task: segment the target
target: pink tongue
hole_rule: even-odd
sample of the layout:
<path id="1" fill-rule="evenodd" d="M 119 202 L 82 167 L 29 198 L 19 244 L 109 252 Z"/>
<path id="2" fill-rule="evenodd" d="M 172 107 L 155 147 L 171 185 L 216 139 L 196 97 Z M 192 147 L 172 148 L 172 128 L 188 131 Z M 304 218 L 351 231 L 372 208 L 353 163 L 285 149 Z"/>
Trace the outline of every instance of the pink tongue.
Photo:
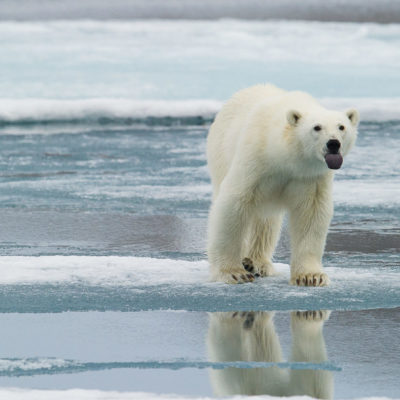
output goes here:
<path id="1" fill-rule="evenodd" d="M 326 154 L 325 159 L 327 166 L 331 169 L 339 169 L 341 166 L 343 162 L 343 158 L 341 154 Z"/>

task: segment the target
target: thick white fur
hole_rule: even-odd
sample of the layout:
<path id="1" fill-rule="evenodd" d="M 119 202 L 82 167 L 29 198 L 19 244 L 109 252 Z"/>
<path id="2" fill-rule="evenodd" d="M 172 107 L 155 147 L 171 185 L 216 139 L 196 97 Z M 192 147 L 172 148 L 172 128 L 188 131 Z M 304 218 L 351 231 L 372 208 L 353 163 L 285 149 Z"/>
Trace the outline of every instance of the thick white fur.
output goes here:
<path id="1" fill-rule="evenodd" d="M 211 313 L 210 317 L 207 343 L 210 362 L 221 362 L 248 361 L 255 362 L 284 362 L 280 342 L 273 323 L 273 312 L 231 313 Z M 220 370 L 210 370 L 210 378 L 215 396 L 250 395 L 262 395 L 285 396 L 306 395 L 317 398 L 329 399 L 333 397 L 333 377 L 332 372 L 325 370 L 290 370 L 277 367 L 244 369 L 238 368 L 228 368 Z M 300 362 L 321 363 L 327 361 L 327 355 L 322 329 L 325 320 L 329 318 L 329 311 L 309 311 L 307 312 L 293 312 L 291 316 L 292 340 L 291 355 L 290 360 L 294 362 Z"/>
<path id="2" fill-rule="evenodd" d="M 207 157 L 213 188 L 213 199 L 209 217 L 208 250 L 212 279 L 229 283 L 241 283 L 249 280 L 242 265 L 242 258 L 249 257 L 253 262 L 256 270 L 264 277 L 275 273 L 271 259 L 280 234 L 280 228 L 283 214 L 287 211 L 289 216 L 292 252 L 291 259 L 291 284 L 321 286 L 328 284 L 328 277 L 323 273 L 322 258 L 327 233 L 333 211 L 332 192 L 333 171 L 327 167 L 324 156 L 327 152 L 326 142 L 331 139 L 338 139 L 341 144 L 340 152 L 344 157 L 353 145 L 357 136 L 358 115 L 357 111 L 338 112 L 325 109 L 311 96 L 302 92 L 288 92 L 271 85 L 258 85 L 238 92 L 228 101 L 217 115 L 210 129 L 207 144 Z M 320 125 L 321 131 L 313 130 L 316 125 Z M 343 132 L 339 128 L 340 124 L 344 126 Z"/>

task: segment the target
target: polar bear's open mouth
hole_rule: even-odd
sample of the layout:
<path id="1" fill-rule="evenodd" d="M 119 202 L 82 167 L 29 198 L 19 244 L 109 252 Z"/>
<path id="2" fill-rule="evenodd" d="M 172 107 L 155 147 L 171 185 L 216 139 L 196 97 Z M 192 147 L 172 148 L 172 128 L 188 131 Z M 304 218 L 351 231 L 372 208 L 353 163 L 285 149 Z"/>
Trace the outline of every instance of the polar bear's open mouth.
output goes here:
<path id="1" fill-rule="evenodd" d="M 325 155 L 325 161 L 329 169 L 339 169 L 341 166 L 343 162 L 343 158 L 341 154 L 339 153 L 334 154 L 330 153 L 329 153 Z"/>

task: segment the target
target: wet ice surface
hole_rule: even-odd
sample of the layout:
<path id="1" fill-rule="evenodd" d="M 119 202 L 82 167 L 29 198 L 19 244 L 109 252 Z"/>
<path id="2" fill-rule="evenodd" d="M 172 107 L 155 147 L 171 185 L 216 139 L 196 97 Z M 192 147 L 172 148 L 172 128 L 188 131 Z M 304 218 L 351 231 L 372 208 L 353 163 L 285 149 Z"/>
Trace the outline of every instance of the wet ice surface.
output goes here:
<path id="1" fill-rule="evenodd" d="M 344 398 L 379 395 L 396 396 L 398 354 L 389 349 L 396 348 L 399 324 L 399 204 L 397 135 L 400 129 L 397 122 L 362 123 L 358 144 L 335 179 L 335 215 L 328 238 L 324 264 L 333 284 L 327 288 L 297 288 L 288 285 L 290 247 L 285 226 L 275 257 L 280 276 L 258 280 L 255 284 L 231 286 L 208 282 L 208 266 L 205 256 L 206 220 L 211 194 L 204 151 L 208 125 L 177 126 L 178 120 L 172 120 L 170 125 L 89 126 L 80 131 L 52 134 L 43 126 L 5 126 L 1 137 L 0 246 L 2 254 L 0 261 L 0 338 L 4 344 L 0 356 L 0 385 L 48 389 L 72 388 L 173 393 L 188 395 L 223 395 L 265 393 L 285 395 L 304 394 Z M 317 342 L 310 328 L 310 349 L 298 348 L 300 359 L 291 359 L 291 343 L 298 333 L 290 334 L 290 319 L 301 318 L 306 328 L 323 324 L 311 320 L 320 313 L 290 316 L 289 310 L 334 310 L 324 327 L 327 355 L 319 348 L 314 359 L 301 359 Z M 232 335 L 233 344 L 224 339 L 226 348 L 216 345 L 216 353 L 210 354 L 209 330 L 212 324 L 214 334 Z M 283 352 L 280 357 L 274 327 L 278 333 Z M 279 311 L 271 325 L 271 313 Z M 311 391 L 317 381 L 320 392 Z M 273 379 L 275 385 L 259 384 Z"/>
<path id="2" fill-rule="evenodd" d="M 210 186 L 205 165 L 204 146 L 206 127 L 127 128 L 115 131 L 92 131 L 70 135 L 5 135 L 1 137 L 3 167 L 0 198 L 1 244 L 0 310 L 2 347 L 0 363 L 0 385 L 47 389 L 65 389 L 72 388 L 173 393 L 188 395 L 223 395 L 264 393 L 285 395 L 304 394 L 342 398 L 379 395 L 396 396 L 398 355 L 389 349 L 397 348 L 399 319 L 399 276 L 399 225 L 393 214 L 398 208 L 397 185 L 387 185 L 378 193 L 363 188 L 379 189 L 381 180 L 391 183 L 398 173 L 398 154 L 393 151 L 398 124 L 362 125 L 358 146 L 335 181 L 336 212 L 328 240 L 325 263 L 333 284 L 328 288 L 296 288 L 288 286 L 288 265 L 277 265 L 282 276 L 260 280 L 253 285 L 229 286 L 207 282 L 208 266 L 204 256 L 206 219 L 210 197 Z M 327 357 L 295 360 L 290 357 L 290 317 L 288 312 L 276 314 L 275 325 L 283 351 L 281 358 L 268 310 L 365 309 L 391 307 L 387 310 L 333 312 L 325 327 Z M 243 334 L 240 343 L 223 340 L 230 357 L 219 354 L 210 355 L 210 328 L 216 334 L 228 334 L 223 326 L 227 320 L 234 338 Z M 287 263 L 289 255 L 288 239 L 285 230 L 277 251 L 276 261 Z M 364 168 L 362 161 L 371 146 L 374 150 L 375 168 Z M 202 312 L 163 312 L 156 309 L 195 310 Z M 244 310 L 258 310 L 256 314 L 234 314 Z M 320 391 L 310 390 L 316 380 Z M 358 195 L 346 196 L 350 188 Z M 323 324 L 305 320 L 305 325 Z M 228 311 L 212 314 L 204 311 Z M 85 311 L 56 314 L 62 311 Z M 264 339 L 251 339 L 253 334 Z"/>
<path id="3" fill-rule="evenodd" d="M 28 218 L 29 225 L 41 235 L 51 230 L 50 236 L 72 235 L 68 218 L 74 218 L 74 212 L 85 213 L 80 224 L 84 232 L 92 223 L 102 224 L 101 215 L 120 212 L 137 216 L 172 215 L 182 218 L 206 218 L 211 196 L 211 187 L 206 166 L 205 145 L 208 126 L 201 126 L 110 127 L 104 126 L 81 133 L 45 135 L 29 134 L 29 128 L 20 128 L 20 134 L 10 134 L 7 127 L 3 128 L 0 142 L 2 149 L 0 156 L 0 206 L 4 209 L 12 209 L 14 213 L 4 213 L 5 224 L 13 225 L 11 218 Z M 357 228 L 399 229 L 399 222 L 392 214 L 398 210 L 400 195 L 396 179 L 399 175 L 400 155 L 396 150 L 400 128 L 399 122 L 362 123 L 356 148 L 346 159 L 343 167 L 336 175 L 334 190 L 336 211 L 334 224 L 348 227 L 350 223 L 357 221 Z M 40 229 L 41 218 L 55 222 Z M 30 215 L 20 213 L 32 209 L 43 213 Z M 80 215 L 73 220 L 79 224 Z M 11 237 L 22 233 L 12 232 Z"/>
<path id="4" fill-rule="evenodd" d="M 188 395 L 214 395 L 253 394 L 310 395 L 343 398 L 370 396 L 397 396 L 399 353 L 392 350 L 399 346 L 398 330 L 400 313 L 398 308 L 389 310 L 314 312 L 275 313 L 271 312 L 238 312 L 214 313 L 192 312 L 143 312 L 131 313 L 105 312 L 46 314 L 1 314 L 0 341 L 8 345 L 3 347 L 0 362 L 0 385 L 48 389 L 84 388 L 88 389 L 146 391 L 161 393 L 171 392 Z"/>
<path id="5" fill-rule="evenodd" d="M 398 212 L 399 186 L 396 182 L 399 172 L 399 154 L 395 150 L 399 124 L 388 123 L 362 123 L 357 146 L 337 175 L 335 182 L 335 215 L 328 238 L 325 264 L 333 284 L 328 288 L 300 289 L 288 286 L 288 265 L 279 267 L 282 276 L 260 280 L 252 286 L 233 287 L 208 282 L 208 266 L 205 260 L 206 219 L 211 193 L 205 158 L 206 126 L 106 129 L 73 134 L 39 135 L 3 135 L 0 139 L 2 149 L 0 163 L 3 167 L 0 196 L 1 247 L 3 256 L 22 255 L 26 257 L 3 257 L 0 263 L 4 275 L 0 278 L 0 311 L 47 312 L 57 311 L 182 309 L 209 311 L 245 310 L 336 309 L 359 309 L 399 306 L 399 258 L 400 240 Z M 285 228 L 275 256 L 277 262 L 289 263 L 289 242 Z M 374 159 L 364 166 L 372 148 Z"/>
<path id="6" fill-rule="evenodd" d="M 208 265 L 206 261 L 191 261 L 164 259 L 125 257 L 42 257 L 38 258 L 24 257 L 2 257 L 0 266 L 4 273 L 0 280 L 0 312 L 45 312 L 105 310 L 135 311 L 160 309 L 210 311 L 247 310 L 335 309 L 354 310 L 383 307 L 395 307 L 400 303 L 398 258 L 370 256 L 340 256 L 335 257 L 334 266 L 327 262 L 326 272 L 333 281 L 328 288 L 300 288 L 288 285 L 289 277 L 289 265 L 276 264 L 279 276 L 259 279 L 253 284 L 237 286 L 208 282 Z"/>
<path id="7" fill-rule="evenodd" d="M 50 22 L 1 23 L 0 76 L 0 340 L 0 386 L 53 389 L 76 388 L 140 391 L 193 395 L 274 393 L 282 395 L 299 394 L 343 398 L 367 396 L 397 396 L 399 307 L 400 199 L 398 141 L 400 130 L 398 96 L 400 55 L 400 29 L 398 25 L 350 24 L 273 21 L 263 22 L 223 21 Z M 280 276 L 257 280 L 255 284 L 231 286 L 208 282 L 208 266 L 205 255 L 206 220 L 212 193 L 205 160 L 205 142 L 209 123 L 224 100 L 241 87 L 266 81 L 291 89 L 305 89 L 333 108 L 359 107 L 362 118 L 358 143 L 336 175 L 334 187 L 335 213 L 329 232 L 324 262 L 332 283 L 328 288 L 300 288 L 288 286 L 289 240 L 285 226 L 275 257 Z M 289 314 L 292 309 L 309 313 Z M 0 395 L 12 396 L 6 389 Z M 278 336 L 283 350 L 280 356 Z"/>

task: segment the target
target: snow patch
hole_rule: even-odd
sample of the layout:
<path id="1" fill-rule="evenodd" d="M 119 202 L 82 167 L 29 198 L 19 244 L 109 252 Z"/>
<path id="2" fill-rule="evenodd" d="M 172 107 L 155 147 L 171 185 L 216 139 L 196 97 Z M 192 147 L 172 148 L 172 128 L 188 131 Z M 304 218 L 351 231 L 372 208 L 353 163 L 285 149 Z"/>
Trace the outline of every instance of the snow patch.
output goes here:
<path id="1" fill-rule="evenodd" d="M 115 122 L 128 120 L 132 122 L 145 122 L 149 119 L 158 119 L 161 124 L 166 123 L 166 119 L 188 119 L 192 123 L 196 123 L 196 118 L 202 122 L 206 121 L 210 122 L 222 106 L 223 102 L 211 99 L 185 100 L 180 101 L 166 100 L 139 100 L 123 98 L 96 98 L 72 100 L 31 98 L 27 99 L 0 98 L 0 124 L 52 123 L 75 123 L 79 122 L 94 123 Z M 326 107 L 341 110 L 354 107 L 359 110 L 362 121 L 377 121 L 400 120 L 400 98 L 322 98 L 321 101 Z"/>
<path id="2" fill-rule="evenodd" d="M 211 400 L 216 398 L 206 397 L 201 397 L 183 396 L 171 394 L 160 394 L 140 392 L 123 392 L 111 391 L 89 390 L 78 389 L 66 390 L 36 390 L 12 388 L 4 388 L 0 390 L 0 400 L 68 400 L 72 399 L 87 400 Z M 261 396 L 252 396 L 251 400 L 260 400 L 277 399 L 277 397 L 266 395 Z M 301 400 L 312 399 L 308 396 L 294 396 L 290 397 L 278 397 L 281 399 Z M 235 400 L 248 399 L 248 396 L 232 396 L 223 398 L 227 400 Z M 371 397 L 369 398 L 363 398 L 358 400 L 389 400 L 385 397 Z"/>

